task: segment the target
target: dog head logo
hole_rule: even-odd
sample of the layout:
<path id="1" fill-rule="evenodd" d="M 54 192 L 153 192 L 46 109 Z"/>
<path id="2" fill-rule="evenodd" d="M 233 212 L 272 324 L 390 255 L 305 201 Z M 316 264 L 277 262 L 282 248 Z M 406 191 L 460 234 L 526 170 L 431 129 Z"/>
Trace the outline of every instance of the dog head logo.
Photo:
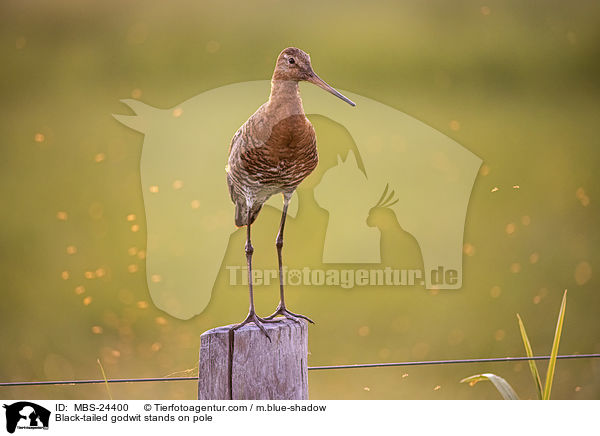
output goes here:
<path id="1" fill-rule="evenodd" d="M 462 285 L 462 256 L 464 227 L 470 194 L 482 160 L 451 139 L 421 122 L 393 108 L 347 91 L 341 91 L 358 104 L 356 108 L 347 107 L 314 87 L 301 86 L 306 115 L 319 115 L 329 118 L 347 129 L 357 147 L 325 172 L 314 192 L 316 202 L 330 213 L 321 261 L 325 263 L 348 264 L 381 263 L 380 238 L 385 229 L 377 223 L 379 217 L 402 231 L 411 250 L 418 253 L 424 271 L 423 284 L 426 288 L 459 289 Z M 147 276 L 152 299 L 159 308 L 176 317 L 186 319 L 202 312 L 209 301 L 233 227 L 233 209 L 226 186 L 224 168 L 227 162 L 228 148 L 233 134 L 269 95 L 270 81 L 256 81 L 230 85 L 205 92 L 171 109 L 157 109 L 136 100 L 123 100 L 136 115 L 114 115 L 119 122 L 145 135 L 141 156 L 140 169 L 147 224 Z M 300 206 L 297 199 L 292 200 L 288 214 L 293 217 Z M 267 204 L 281 210 L 281 198 L 270 199 Z M 319 148 L 328 146 L 319 142 Z"/>
<path id="2" fill-rule="evenodd" d="M 43 407 L 31 402 L 21 401 L 23 402 L 17 402 L 10 405 L 2 405 L 6 410 L 6 428 L 9 433 L 14 433 L 17 428 L 22 429 L 48 429 L 51 412 Z"/>

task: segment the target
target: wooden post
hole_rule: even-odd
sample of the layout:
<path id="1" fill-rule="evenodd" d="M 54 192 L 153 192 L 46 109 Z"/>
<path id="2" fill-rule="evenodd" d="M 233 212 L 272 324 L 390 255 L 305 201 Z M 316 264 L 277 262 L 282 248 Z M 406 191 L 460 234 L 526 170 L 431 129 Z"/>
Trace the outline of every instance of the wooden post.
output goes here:
<path id="1" fill-rule="evenodd" d="M 245 400 L 303 400 L 308 399 L 307 358 L 308 329 L 306 320 L 283 318 L 277 322 L 263 324 L 271 337 L 271 343 L 266 337 L 254 324 L 250 323 L 235 331 L 233 346 L 233 356 L 231 368 L 229 364 L 230 346 L 230 326 L 217 327 L 202 334 L 199 361 L 198 400 L 224 400 L 228 399 Z"/>

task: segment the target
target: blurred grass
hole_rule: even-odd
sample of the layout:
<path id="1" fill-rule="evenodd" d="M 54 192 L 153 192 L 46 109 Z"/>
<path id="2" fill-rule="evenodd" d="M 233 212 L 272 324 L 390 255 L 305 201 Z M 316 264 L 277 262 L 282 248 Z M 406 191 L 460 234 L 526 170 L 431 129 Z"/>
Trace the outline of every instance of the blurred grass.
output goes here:
<path id="1" fill-rule="evenodd" d="M 597 170 L 600 157 L 597 129 L 600 89 L 600 4 L 593 2 L 412 2 L 346 2 L 341 6 L 320 2 L 132 2 L 9 1 L 0 4 L 2 155 L 0 173 L 3 205 L 0 232 L 0 266 L 2 297 L 0 345 L 7 351 L 0 360 L 1 381 L 96 378 L 98 356 L 112 377 L 159 376 L 195 366 L 201 331 L 242 319 L 248 300 L 244 289 L 227 287 L 227 271 L 221 271 L 208 310 L 187 323 L 158 312 L 149 300 L 144 273 L 145 228 L 143 203 L 139 185 L 139 156 L 143 138 L 114 121 L 110 114 L 124 112 L 119 100 L 134 95 L 155 107 L 170 107 L 208 89 L 230 83 L 270 77 L 276 54 L 293 44 L 309 51 L 319 75 L 339 89 L 348 89 L 402 110 L 457 140 L 484 160 L 487 170 L 475 183 L 466 224 L 463 290 L 431 292 L 420 289 L 289 289 L 289 308 L 308 314 L 319 323 L 311 329 L 309 365 L 405 360 L 522 355 L 521 339 L 513 324 L 516 309 L 527 319 L 530 338 L 538 349 L 549 349 L 553 335 L 543 326 L 566 288 L 572 289 L 569 326 L 560 343 L 564 353 L 600 352 L 597 314 L 600 304 L 593 272 L 598 270 L 599 221 Z M 455 381 L 475 372 L 511 373 L 515 386 L 530 385 L 526 363 L 481 366 L 333 371 L 310 374 L 311 398 L 497 398 L 493 386 L 466 391 Z M 554 398 L 600 398 L 600 365 L 596 360 L 563 361 L 555 375 Z M 112 386 L 114 398 L 194 398 L 193 382 Z M 103 386 L 0 389 L 1 398 L 105 398 Z M 277 264 L 272 242 L 279 217 L 274 210 L 264 210 L 255 228 L 257 266 L 270 267 Z M 306 238 L 320 239 L 318 228 L 290 220 L 286 237 L 290 263 L 311 262 Z M 314 117 L 321 154 L 353 146 L 344 129 L 330 121 Z M 259 289 L 256 302 L 261 313 L 270 312 L 278 300 L 275 286 Z M 230 241 L 228 260 L 242 261 L 243 235 L 236 233 Z M 316 220 L 325 218 L 305 192 L 307 209 Z M 383 258 L 392 265 L 397 255 L 384 243 Z M 536 398 L 534 386 L 520 397 Z M 59 211 L 68 212 L 66 221 L 56 218 Z M 72 244 L 78 252 L 66 254 Z"/>
<path id="2" fill-rule="evenodd" d="M 487 373 L 485 374 L 480 374 L 471 376 L 464 379 L 459 382 L 462 383 L 466 383 L 468 382 L 470 386 L 474 386 L 476 384 L 480 381 L 490 381 L 498 391 L 501 395 L 504 400 L 519 400 L 518 396 L 509 383 L 503 378 L 491 373 Z"/>
<path id="3" fill-rule="evenodd" d="M 538 400 L 550 400 L 556 365 L 560 341 L 566 310 L 566 304 L 567 290 L 565 290 L 561 304 L 558 317 L 551 351 L 548 362 L 545 383 L 543 389 L 535 360 L 529 360 L 528 362 L 536 390 Z M 519 400 L 518 396 L 510 384 L 503 378 L 490 373 L 478 374 L 462 379 L 460 383 L 468 382 L 471 387 L 480 381 L 486 380 L 491 381 L 501 395 L 504 400 Z M 519 328 L 525 349 L 527 357 L 532 358 L 535 356 L 533 352 L 523 323 L 518 313 L 517 316 Z"/>
<path id="4" fill-rule="evenodd" d="M 543 399 L 543 389 L 540 376 L 538 371 L 536 362 L 533 360 L 528 361 L 528 362 L 538 397 L 539 401 Z M 527 357 L 531 358 L 535 355 L 530 344 L 525 328 L 521 318 L 518 313 L 517 315 L 520 331 L 526 352 Z"/>
<path id="5" fill-rule="evenodd" d="M 549 361 L 544 388 L 543 397 L 544 400 L 550 400 L 557 359 L 564 320 L 566 309 L 566 304 L 567 290 L 565 290 L 560 309 L 557 322 Z"/>

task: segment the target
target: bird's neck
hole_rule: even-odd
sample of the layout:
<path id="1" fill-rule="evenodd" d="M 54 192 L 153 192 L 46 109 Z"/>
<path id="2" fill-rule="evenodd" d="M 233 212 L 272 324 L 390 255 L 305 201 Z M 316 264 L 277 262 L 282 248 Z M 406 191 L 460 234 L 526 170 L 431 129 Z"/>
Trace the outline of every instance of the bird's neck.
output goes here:
<path id="1" fill-rule="evenodd" d="M 302 102 L 297 81 L 287 80 L 277 80 L 273 79 L 271 82 L 271 91 L 268 103 L 268 107 L 270 110 L 283 111 L 290 115 L 304 113 Z"/>

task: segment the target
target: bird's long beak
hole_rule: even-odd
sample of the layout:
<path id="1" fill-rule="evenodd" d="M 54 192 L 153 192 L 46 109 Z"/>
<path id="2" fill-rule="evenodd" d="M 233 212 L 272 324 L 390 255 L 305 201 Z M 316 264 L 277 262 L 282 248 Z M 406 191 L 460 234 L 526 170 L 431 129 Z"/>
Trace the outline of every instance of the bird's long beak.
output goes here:
<path id="1" fill-rule="evenodd" d="M 329 85 L 323 80 L 315 73 L 313 72 L 307 81 L 314 84 L 327 91 L 354 107 L 356 105 L 353 101 L 346 97 L 335 89 Z"/>

